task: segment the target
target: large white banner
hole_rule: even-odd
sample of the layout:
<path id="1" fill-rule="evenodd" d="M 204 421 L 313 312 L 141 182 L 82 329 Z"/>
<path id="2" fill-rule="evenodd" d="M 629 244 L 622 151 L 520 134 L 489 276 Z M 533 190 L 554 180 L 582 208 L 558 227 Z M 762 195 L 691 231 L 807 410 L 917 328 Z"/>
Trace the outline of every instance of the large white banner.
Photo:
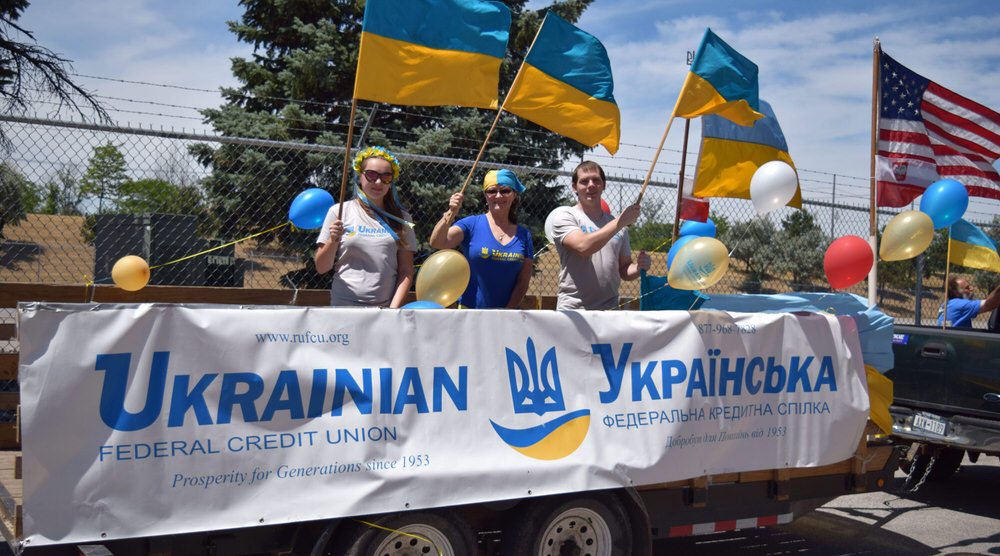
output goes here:
<path id="1" fill-rule="evenodd" d="M 23 304 L 20 308 L 24 531 L 28 546 L 252 526 L 664 482 L 723 472 L 824 465 L 851 457 L 867 419 L 868 397 L 857 332 L 852 319 L 821 314 L 746 314 L 711 311 L 630 312 L 423 310 L 203 306 Z"/>

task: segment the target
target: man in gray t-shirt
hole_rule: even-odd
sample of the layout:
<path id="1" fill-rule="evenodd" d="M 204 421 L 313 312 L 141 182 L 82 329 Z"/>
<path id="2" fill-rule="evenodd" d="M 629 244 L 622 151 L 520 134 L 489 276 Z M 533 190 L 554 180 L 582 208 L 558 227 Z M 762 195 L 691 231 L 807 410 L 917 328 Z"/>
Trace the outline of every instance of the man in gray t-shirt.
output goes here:
<path id="1" fill-rule="evenodd" d="M 558 252 L 561 264 L 557 305 L 557 309 L 613 309 L 619 306 L 618 291 L 621 280 L 634 280 L 650 266 L 650 256 L 641 251 L 635 264 L 631 259 L 631 251 L 627 227 L 635 222 L 639 215 L 639 204 L 628 206 L 617 218 L 602 210 L 601 197 L 605 187 L 605 173 L 596 162 L 586 161 L 573 171 L 572 186 L 579 202 L 573 207 L 558 207 L 547 219 L 546 232 Z"/>

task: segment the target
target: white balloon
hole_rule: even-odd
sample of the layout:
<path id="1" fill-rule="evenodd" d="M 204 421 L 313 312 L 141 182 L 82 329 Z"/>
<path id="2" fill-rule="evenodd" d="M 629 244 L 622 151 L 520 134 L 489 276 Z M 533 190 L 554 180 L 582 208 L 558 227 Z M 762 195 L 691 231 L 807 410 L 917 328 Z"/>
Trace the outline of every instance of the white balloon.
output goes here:
<path id="1" fill-rule="evenodd" d="M 756 170 L 750 181 L 750 197 L 758 214 L 764 214 L 785 206 L 794 196 L 798 188 L 798 182 L 795 170 L 788 164 L 782 161 L 774 160 L 766 163 Z"/>

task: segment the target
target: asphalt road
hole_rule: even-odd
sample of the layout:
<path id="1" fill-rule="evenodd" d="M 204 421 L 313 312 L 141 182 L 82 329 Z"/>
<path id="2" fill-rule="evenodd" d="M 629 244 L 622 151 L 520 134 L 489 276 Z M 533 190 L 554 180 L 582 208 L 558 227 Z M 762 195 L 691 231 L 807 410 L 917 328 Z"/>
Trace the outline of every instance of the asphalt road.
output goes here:
<path id="1" fill-rule="evenodd" d="M 888 492 L 868 493 L 840 497 L 789 525 L 694 537 L 658 541 L 654 546 L 655 556 L 758 556 L 785 555 L 808 556 L 923 556 L 946 554 L 1000 555 L 1000 461 L 995 457 L 987 457 L 973 464 L 967 458 L 956 475 L 945 481 L 925 483 L 916 494 L 902 495 Z M 902 481 L 903 473 L 896 471 L 897 484 Z"/>

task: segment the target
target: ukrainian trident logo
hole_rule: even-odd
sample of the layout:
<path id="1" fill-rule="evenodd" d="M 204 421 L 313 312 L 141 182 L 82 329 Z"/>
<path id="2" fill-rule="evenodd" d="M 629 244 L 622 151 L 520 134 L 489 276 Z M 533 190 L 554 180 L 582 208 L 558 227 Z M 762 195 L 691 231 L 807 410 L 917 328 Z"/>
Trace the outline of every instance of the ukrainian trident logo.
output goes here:
<path id="1" fill-rule="evenodd" d="M 544 354 L 539 368 L 533 340 L 529 337 L 526 343 L 527 367 L 520 356 L 513 350 L 505 347 L 510 387 L 515 413 L 536 413 L 540 416 L 549 411 L 565 411 L 560 383 L 554 345 Z"/>
<path id="2" fill-rule="evenodd" d="M 566 413 L 558 369 L 555 347 L 548 348 L 539 362 L 533 338 L 527 337 L 524 356 L 509 348 L 505 348 L 510 390 L 515 414 L 533 413 L 541 417 L 547 413 L 560 412 L 559 416 L 546 422 L 524 429 L 506 428 L 491 420 L 493 428 L 504 442 L 522 454 L 536 459 L 549 460 L 560 459 L 572 453 L 581 445 L 589 429 L 590 411 L 586 409 Z"/>

